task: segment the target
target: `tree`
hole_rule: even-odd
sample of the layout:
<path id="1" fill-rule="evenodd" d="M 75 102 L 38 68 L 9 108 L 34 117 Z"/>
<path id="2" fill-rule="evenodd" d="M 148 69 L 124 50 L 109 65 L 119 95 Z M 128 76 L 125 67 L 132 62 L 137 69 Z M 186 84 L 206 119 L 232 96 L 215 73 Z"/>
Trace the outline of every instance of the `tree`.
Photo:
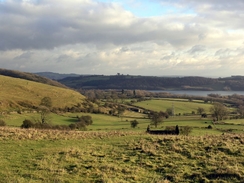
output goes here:
<path id="1" fill-rule="evenodd" d="M 40 106 L 39 109 L 40 109 L 40 113 L 41 123 L 44 124 L 49 122 L 50 120 L 50 115 L 49 117 L 50 112 L 49 108 L 48 108 L 44 106 Z"/>
<path id="2" fill-rule="evenodd" d="M 176 125 L 175 132 L 178 136 L 180 132 L 178 125 Z"/>
<path id="3" fill-rule="evenodd" d="M 228 115 L 228 111 L 227 109 L 223 104 L 219 103 L 215 102 L 217 103 L 214 103 L 212 107 L 211 106 L 210 111 L 216 119 L 216 121 L 223 120 L 225 116 L 226 117 Z"/>
<path id="4" fill-rule="evenodd" d="M 162 123 L 163 123 L 163 117 L 165 117 L 165 113 L 161 112 L 154 112 L 154 113 L 150 115 L 151 120 L 151 124 L 155 126 L 156 129 L 158 125 Z"/>
<path id="5" fill-rule="evenodd" d="M 238 112 L 242 118 L 244 115 L 244 106 L 242 105 L 241 104 L 238 108 Z"/>
<path id="6" fill-rule="evenodd" d="M 125 111 L 125 107 L 124 107 L 120 105 L 117 107 L 118 113 L 118 117 L 122 118 L 121 119 L 122 122 L 123 115 Z"/>
<path id="7" fill-rule="evenodd" d="M 133 90 L 133 95 L 135 98 L 136 94 L 136 90 Z"/>
<path id="8" fill-rule="evenodd" d="M 201 115 L 205 112 L 204 108 L 200 107 L 197 108 L 197 113 Z"/>
<path id="9" fill-rule="evenodd" d="M 172 108 L 168 108 L 167 107 L 166 112 L 169 116 L 173 116 L 173 109 Z"/>
<path id="10" fill-rule="evenodd" d="M 136 126 L 140 123 L 136 120 L 133 120 L 131 121 L 130 122 L 132 128 L 138 127 Z"/>
<path id="11" fill-rule="evenodd" d="M 52 106 L 52 101 L 50 97 L 45 97 L 41 99 L 41 101 L 40 106 L 44 106 L 50 109 Z"/>

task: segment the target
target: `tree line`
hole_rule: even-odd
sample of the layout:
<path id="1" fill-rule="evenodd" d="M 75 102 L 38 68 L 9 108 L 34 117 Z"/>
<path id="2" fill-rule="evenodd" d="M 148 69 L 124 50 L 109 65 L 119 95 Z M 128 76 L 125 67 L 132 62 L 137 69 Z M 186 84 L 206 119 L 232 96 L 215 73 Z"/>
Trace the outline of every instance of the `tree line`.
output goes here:
<path id="1" fill-rule="evenodd" d="M 71 77 L 65 78 L 58 81 L 67 86 L 77 89 L 84 88 L 107 89 L 129 89 L 152 90 L 166 90 L 170 88 L 190 90 L 237 90 L 244 91 L 244 77 L 239 77 L 217 78 L 210 78 L 193 76 L 191 77 L 167 77 L 145 76 L 118 75 L 111 76 L 97 75 L 88 75 L 90 76 Z"/>

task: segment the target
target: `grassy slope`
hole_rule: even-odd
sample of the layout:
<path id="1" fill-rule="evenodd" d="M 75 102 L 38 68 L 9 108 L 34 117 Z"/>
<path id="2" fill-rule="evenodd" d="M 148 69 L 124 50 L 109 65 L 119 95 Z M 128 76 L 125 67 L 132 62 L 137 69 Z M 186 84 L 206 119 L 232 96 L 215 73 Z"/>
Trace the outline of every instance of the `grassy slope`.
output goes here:
<path id="1" fill-rule="evenodd" d="M 17 78 L 24 79 L 37 82 L 50 85 L 54 86 L 63 87 L 61 88 L 66 88 L 68 87 L 56 81 L 49 79 L 45 77 L 40 76 L 32 73 L 16 71 L 14 70 L 9 70 L 0 68 L 0 75 L 1 75 Z"/>
<path id="2" fill-rule="evenodd" d="M 244 171 L 243 158 L 244 156 L 243 135 L 202 136 L 198 137 L 174 136 L 158 136 L 148 135 L 144 133 L 109 131 L 111 132 L 77 132 L 38 130 L 25 130 L 10 128 L 0 128 L 0 158 L 0 177 L 2 182 L 99 182 L 153 182 L 158 183 L 181 182 L 244 182 Z"/>
<path id="3" fill-rule="evenodd" d="M 14 78 L 0 75 L 0 86 L 1 90 L 0 95 L 0 109 L 3 110 L 19 107 L 18 102 L 23 101 L 21 102 L 26 102 L 34 105 L 37 106 L 39 105 L 42 98 L 47 96 L 51 98 L 53 103 L 53 107 L 60 107 L 71 106 L 75 104 L 79 103 L 85 98 L 81 94 L 72 90 L 53 86 L 21 79 Z"/>
<path id="4" fill-rule="evenodd" d="M 172 106 L 174 106 L 175 112 L 175 114 L 182 113 L 180 114 L 188 113 L 192 113 L 192 111 L 195 111 L 195 113 L 197 112 L 197 108 L 200 107 L 204 108 L 205 112 L 208 113 L 211 106 L 211 104 L 206 104 L 202 102 L 198 101 L 187 102 L 189 101 L 182 99 L 183 100 L 178 100 L 161 99 L 157 100 L 148 100 L 136 103 L 134 105 L 145 108 L 146 109 L 157 111 L 166 111 L 167 108 L 172 108 Z"/>

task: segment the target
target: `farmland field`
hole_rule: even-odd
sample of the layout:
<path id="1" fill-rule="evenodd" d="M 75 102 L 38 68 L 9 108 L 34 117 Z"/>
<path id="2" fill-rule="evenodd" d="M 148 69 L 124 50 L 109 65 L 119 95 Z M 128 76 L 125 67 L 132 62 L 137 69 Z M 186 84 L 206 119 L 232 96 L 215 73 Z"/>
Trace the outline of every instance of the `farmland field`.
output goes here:
<path id="1" fill-rule="evenodd" d="M 157 183 L 166 182 L 244 182 L 244 156 L 243 135 L 222 135 L 218 136 L 214 135 L 194 136 L 155 136 L 146 134 L 143 132 L 125 132 L 121 131 L 95 132 L 84 132 L 24 129 L 8 128 L 0 128 L 0 176 L 2 182 L 109 182 L 153 182 Z"/>
<path id="2" fill-rule="evenodd" d="M 77 113 L 71 113 L 67 112 L 58 114 L 51 113 L 49 116 L 50 123 L 54 125 L 68 125 L 77 122 L 77 116 L 88 115 L 92 117 L 93 123 L 87 127 L 87 131 L 67 130 L 58 130 L 24 129 L 19 129 L 24 119 L 37 120 L 41 115 L 37 113 L 12 113 L 0 116 L 7 124 L 7 127 L 0 127 L 0 174 L 1 182 L 17 182 L 21 183 L 30 182 L 118 182 L 153 182 L 158 183 L 181 182 L 244 182 L 244 143 L 243 139 L 244 135 L 244 119 L 227 119 L 218 123 L 214 123 L 210 114 L 207 118 L 201 118 L 201 116 L 191 114 L 193 110 L 196 111 L 197 107 L 203 107 L 207 112 L 212 104 L 206 104 L 201 101 L 174 100 L 162 99 L 160 100 L 151 100 L 135 103 L 135 105 L 150 109 L 157 111 L 163 110 L 164 111 L 174 103 L 175 109 L 182 115 L 171 116 L 158 126 L 158 129 L 164 129 L 169 126 L 174 128 L 177 124 L 180 128 L 187 126 L 191 127 L 192 131 L 188 136 L 182 135 L 177 136 L 171 135 L 150 135 L 145 132 L 147 127 L 151 121 L 146 114 L 130 111 L 126 111 L 121 117 L 105 114 Z M 131 119 L 140 122 L 136 128 L 131 128 L 130 123 Z"/>
<path id="3" fill-rule="evenodd" d="M 196 112 L 197 108 L 199 107 L 203 108 L 208 114 L 210 107 L 213 105 L 206 103 L 208 104 L 203 103 L 203 101 L 197 101 L 199 100 L 193 101 L 189 101 L 185 99 L 161 99 L 155 100 L 148 100 L 140 102 L 133 104 L 139 107 L 142 107 L 149 110 L 160 111 L 165 111 L 166 109 L 174 107 L 175 113 L 175 114 L 182 113 L 180 114 L 188 113 L 192 113 L 192 111 Z"/>

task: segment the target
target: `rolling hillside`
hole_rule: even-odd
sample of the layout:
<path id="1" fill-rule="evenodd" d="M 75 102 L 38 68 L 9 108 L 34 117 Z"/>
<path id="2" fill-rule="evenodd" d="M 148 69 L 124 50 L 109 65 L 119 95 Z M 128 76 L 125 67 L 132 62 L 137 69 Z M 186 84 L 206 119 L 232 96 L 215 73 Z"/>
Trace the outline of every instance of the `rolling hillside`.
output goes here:
<path id="1" fill-rule="evenodd" d="M 54 80 L 59 80 L 69 77 L 77 77 L 80 75 L 76 74 L 62 74 L 50 72 L 36 72 L 38 73 L 34 73 L 34 74 L 47 78 Z"/>
<path id="2" fill-rule="evenodd" d="M 0 75 L 13 77 L 15 78 L 19 78 L 28 80 L 37 82 L 46 84 L 59 87 L 66 88 L 67 88 L 66 86 L 56 81 L 49 79 L 45 77 L 40 76 L 35 74 L 24 72 L 17 71 L 4 69 L 0 68 Z"/>
<path id="3" fill-rule="evenodd" d="M 52 100 L 53 107 L 59 108 L 63 108 L 67 106 L 69 107 L 77 104 L 82 102 L 85 98 L 84 96 L 77 92 L 66 88 L 62 88 L 45 84 L 35 82 L 27 80 L 5 76 L 0 75 L 0 109 L 1 111 L 28 108 L 31 106 L 38 106 L 42 98 L 49 96 Z"/>

